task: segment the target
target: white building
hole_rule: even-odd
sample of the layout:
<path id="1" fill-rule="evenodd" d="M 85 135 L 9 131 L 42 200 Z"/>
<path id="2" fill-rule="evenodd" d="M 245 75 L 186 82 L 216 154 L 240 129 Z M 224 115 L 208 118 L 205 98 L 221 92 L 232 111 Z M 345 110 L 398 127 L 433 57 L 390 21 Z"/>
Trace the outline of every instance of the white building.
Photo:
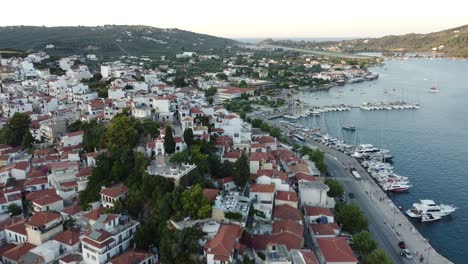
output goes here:
<path id="1" fill-rule="evenodd" d="M 322 182 L 316 181 L 314 182 L 299 182 L 299 195 L 302 206 L 309 206 L 328 207 L 327 196 L 327 192 L 329 191 L 329 187 Z"/>
<path id="2" fill-rule="evenodd" d="M 132 246 L 131 242 L 140 223 L 129 218 L 128 216 L 111 214 L 102 214 L 92 226 L 92 229 L 81 238 L 83 259 L 85 264 L 102 264 L 107 263 L 114 257 L 123 253 Z"/>

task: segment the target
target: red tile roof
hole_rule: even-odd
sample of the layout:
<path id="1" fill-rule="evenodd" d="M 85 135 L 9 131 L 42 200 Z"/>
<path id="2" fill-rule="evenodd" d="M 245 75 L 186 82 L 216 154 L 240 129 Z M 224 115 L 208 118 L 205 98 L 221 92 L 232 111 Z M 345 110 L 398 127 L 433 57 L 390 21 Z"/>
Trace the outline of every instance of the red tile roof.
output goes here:
<path id="1" fill-rule="evenodd" d="M 302 216 L 298 208 L 296 208 L 286 204 L 282 205 L 278 205 L 274 207 L 274 219 L 277 220 L 289 220 L 300 221 L 302 220 Z"/>
<path id="2" fill-rule="evenodd" d="M 329 209 L 320 207 L 305 206 L 304 209 L 306 215 L 311 216 L 316 216 L 323 215 L 327 216 L 334 217 L 334 215 Z"/>
<path id="3" fill-rule="evenodd" d="M 19 245 L 18 245 L 11 249 L 1 254 L 1 256 L 10 260 L 17 262 L 21 259 L 20 258 L 32 249 L 36 247 L 36 246 L 30 243 L 27 242 Z"/>
<path id="4" fill-rule="evenodd" d="M 217 194 L 218 196 L 219 190 L 217 189 L 203 189 L 203 193 L 206 198 L 211 202 L 213 202 L 216 198 Z"/>
<path id="5" fill-rule="evenodd" d="M 43 196 L 49 195 L 50 196 L 57 195 L 56 190 L 52 188 L 48 189 L 39 191 L 33 192 L 26 194 L 26 199 L 30 201 L 34 200 Z"/>
<path id="6" fill-rule="evenodd" d="M 80 136 L 84 135 L 84 131 L 74 131 L 76 132 L 71 132 L 65 135 L 65 136 L 72 137 L 76 136 Z"/>
<path id="7" fill-rule="evenodd" d="M 252 192 L 265 193 L 274 193 L 275 191 L 275 185 L 271 184 L 253 184 L 250 191 Z"/>
<path id="8" fill-rule="evenodd" d="M 80 169 L 79 169 L 78 173 L 74 176 L 77 177 L 91 176 L 93 169 L 93 167 L 85 167 Z"/>
<path id="9" fill-rule="evenodd" d="M 338 237 L 336 238 L 317 238 L 317 243 L 319 248 L 323 255 L 326 262 L 350 262 L 357 263 L 358 261 L 351 248 L 344 237 Z"/>
<path id="10" fill-rule="evenodd" d="M 279 178 L 283 181 L 287 181 L 287 177 L 286 173 L 277 170 L 269 169 L 265 169 L 263 170 L 258 170 L 257 173 L 257 177 L 266 176 L 270 178 Z"/>
<path id="11" fill-rule="evenodd" d="M 87 213 L 82 216 L 88 219 L 96 221 L 101 215 L 102 214 L 105 212 L 105 208 L 101 207 L 98 208 Z"/>
<path id="12" fill-rule="evenodd" d="M 78 254 L 73 253 L 68 255 L 67 255 L 61 258 L 60 257 L 60 261 L 66 263 L 70 263 L 74 262 L 81 263 L 82 259 L 83 260 L 82 256 Z"/>
<path id="13" fill-rule="evenodd" d="M 150 253 L 150 252 L 142 250 L 134 249 L 130 249 L 122 254 L 110 260 L 109 264 L 123 264 L 140 263 L 148 259 L 154 255 Z"/>
<path id="14" fill-rule="evenodd" d="M 52 239 L 63 244 L 65 244 L 71 246 L 78 244 L 80 241 L 80 232 L 76 230 L 65 230 L 65 231 L 61 233 Z"/>
<path id="15" fill-rule="evenodd" d="M 101 190 L 100 194 L 101 194 L 114 198 L 116 198 L 122 195 L 123 194 L 127 193 L 128 189 L 128 188 L 126 185 L 122 184 L 118 184 L 111 187 L 106 188 Z"/>
<path id="16" fill-rule="evenodd" d="M 27 234 L 25 226 L 25 219 L 23 219 L 21 220 L 16 222 L 6 227 L 5 230 L 9 230 L 16 233 L 26 236 L 27 236 Z"/>
<path id="17" fill-rule="evenodd" d="M 296 235 L 298 237 L 303 238 L 304 228 L 302 224 L 297 221 L 291 220 L 284 220 L 280 221 L 276 221 L 273 223 L 272 234 L 289 233 Z"/>
<path id="18" fill-rule="evenodd" d="M 226 152 L 223 154 L 223 158 L 226 159 L 236 159 L 240 158 L 241 154 L 241 152 L 239 151 L 234 151 L 230 152 Z"/>
<path id="19" fill-rule="evenodd" d="M 48 205 L 59 201 L 63 201 L 63 200 L 60 196 L 56 195 L 50 195 L 52 196 L 47 195 L 45 196 L 43 196 L 36 199 L 32 200 L 32 203 L 35 204 L 42 206 Z"/>
<path id="20" fill-rule="evenodd" d="M 284 201 L 295 202 L 297 203 L 298 201 L 297 193 L 294 191 L 277 191 L 275 199 L 276 200 Z"/>
<path id="21" fill-rule="evenodd" d="M 239 241 L 242 235 L 243 230 L 239 225 L 229 224 L 221 224 L 221 225 L 217 233 L 213 238 L 213 239 L 208 241 L 204 247 L 207 254 L 213 254 L 215 259 L 219 261 L 228 261 L 232 253 L 234 248 L 237 248 L 241 245 L 237 242 Z"/>
<path id="22" fill-rule="evenodd" d="M 48 211 L 44 212 L 38 212 L 28 219 L 26 220 L 25 225 L 36 227 L 40 227 L 60 218 L 62 218 L 60 214 Z"/>
<path id="23" fill-rule="evenodd" d="M 73 204 L 75 205 L 72 205 L 68 207 L 61 210 L 61 213 L 68 215 L 74 215 L 80 212 L 82 212 L 81 207 L 77 204 Z"/>
<path id="24" fill-rule="evenodd" d="M 324 224 L 310 224 L 312 231 L 315 235 L 337 235 L 339 232 L 340 228 L 337 223 L 328 223 Z"/>
<path id="25" fill-rule="evenodd" d="M 299 181 L 308 181 L 310 182 L 317 181 L 316 177 L 313 176 L 309 174 L 301 172 L 297 172 L 295 175 L 296 180 Z"/>
<path id="26" fill-rule="evenodd" d="M 63 169 L 73 167 L 78 167 L 78 163 L 75 161 L 66 161 L 64 162 L 52 163 L 48 165 L 49 169 Z"/>

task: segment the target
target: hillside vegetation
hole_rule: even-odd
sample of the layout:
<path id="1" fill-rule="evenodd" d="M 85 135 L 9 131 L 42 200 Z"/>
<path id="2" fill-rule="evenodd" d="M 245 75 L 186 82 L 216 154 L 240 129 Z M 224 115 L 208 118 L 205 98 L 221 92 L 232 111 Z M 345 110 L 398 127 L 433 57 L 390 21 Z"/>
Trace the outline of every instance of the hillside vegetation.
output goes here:
<path id="1" fill-rule="evenodd" d="M 49 54 L 62 56 L 76 54 L 88 54 L 92 53 L 102 56 L 111 56 L 134 55 L 138 56 L 145 55 L 149 56 L 172 55 L 186 51 L 192 51 L 205 53 L 214 52 L 222 52 L 228 46 L 236 44 L 236 41 L 177 29 L 164 29 L 146 26 L 107 25 L 96 27 L 50 27 L 16 26 L 0 27 L 0 49 L 31 50 L 45 50 L 46 45 L 51 44 L 55 46 L 53 49 L 46 49 Z"/>
<path id="2" fill-rule="evenodd" d="M 378 51 L 389 52 L 437 52 L 444 53 L 450 56 L 461 57 L 468 57 L 468 25 L 463 26 L 442 31 L 425 34 L 408 34 L 397 36 L 394 35 L 377 38 L 359 39 L 340 41 L 315 42 L 305 41 L 293 41 L 289 40 L 283 41 L 274 41 L 270 39 L 264 40 L 262 44 L 270 44 L 321 50 L 328 50 L 348 52 Z"/>

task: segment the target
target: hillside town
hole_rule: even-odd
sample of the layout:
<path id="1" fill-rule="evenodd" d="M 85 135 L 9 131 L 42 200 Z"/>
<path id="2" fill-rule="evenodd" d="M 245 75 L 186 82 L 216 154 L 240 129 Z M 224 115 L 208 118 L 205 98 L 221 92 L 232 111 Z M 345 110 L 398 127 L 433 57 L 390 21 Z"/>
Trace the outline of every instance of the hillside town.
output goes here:
<path id="1" fill-rule="evenodd" d="M 0 59 L 0 105 L 0 257 L 3 263 L 83 263 L 87 264 L 222 263 L 308 264 L 359 263 L 378 263 L 386 254 L 378 249 L 365 227 L 343 226 L 343 223 L 365 221 L 357 205 L 346 202 L 341 186 L 328 175 L 322 152 L 312 147 L 295 145 L 289 136 L 263 120 L 246 117 L 251 113 L 288 107 L 292 102 L 291 96 L 300 89 L 327 89 L 335 85 L 378 78 L 366 69 L 366 62 L 341 60 L 275 51 L 249 51 L 224 55 L 184 52 L 173 58 L 164 57 L 154 61 L 148 58 L 127 56 L 114 60 L 99 58 L 92 54 L 59 58 L 50 56 L 45 52 L 32 53 L 24 57 L 7 56 Z"/>

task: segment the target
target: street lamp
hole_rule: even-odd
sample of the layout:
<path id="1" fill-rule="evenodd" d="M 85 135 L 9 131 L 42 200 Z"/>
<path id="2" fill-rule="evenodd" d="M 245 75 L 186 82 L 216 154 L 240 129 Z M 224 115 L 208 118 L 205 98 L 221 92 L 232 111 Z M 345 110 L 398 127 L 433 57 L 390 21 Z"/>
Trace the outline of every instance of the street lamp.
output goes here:
<path id="1" fill-rule="evenodd" d="M 395 206 L 392 206 L 393 212 L 393 217 L 392 228 L 394 228 L 395 220 L 395 213 L 396 215 L 395 210 Z"/>

